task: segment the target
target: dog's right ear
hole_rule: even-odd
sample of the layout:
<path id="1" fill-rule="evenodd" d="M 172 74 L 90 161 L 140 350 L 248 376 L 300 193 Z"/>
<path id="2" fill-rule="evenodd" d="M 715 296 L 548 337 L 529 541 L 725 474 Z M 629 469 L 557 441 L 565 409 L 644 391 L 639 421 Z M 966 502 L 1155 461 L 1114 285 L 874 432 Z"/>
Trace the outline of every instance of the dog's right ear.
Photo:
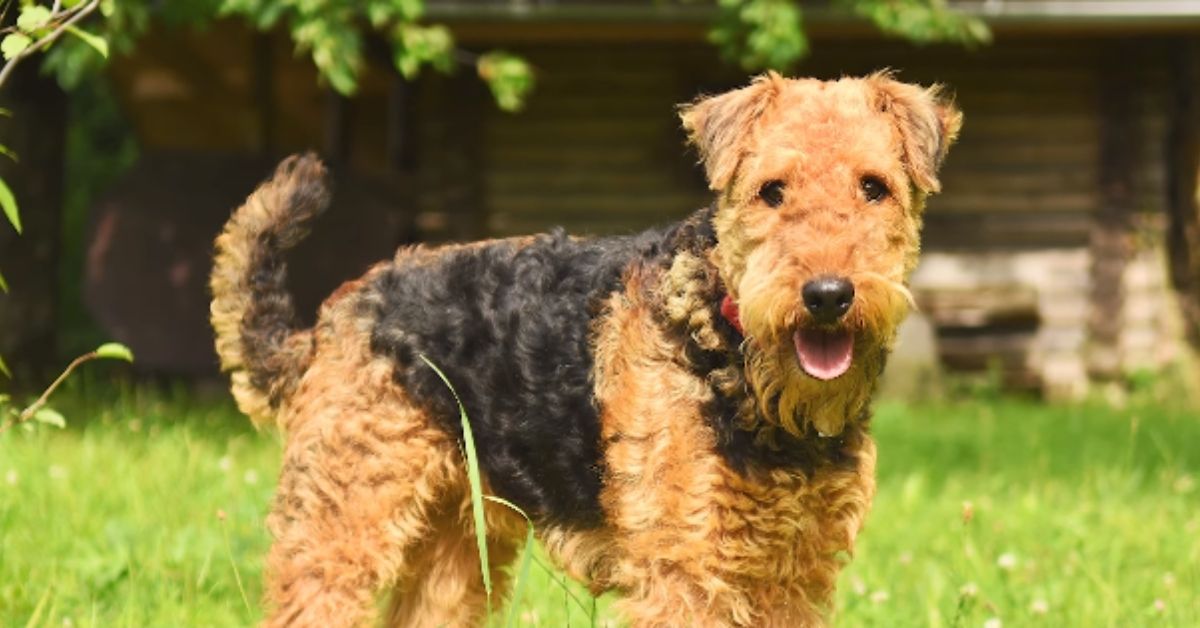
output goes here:
<path id="1" fill-rule="evenodd" d="M 887 71 L 871 75 L 868 80 L 877 92 L 877 104 L 880 110 L 895 117 L 900 134 L 905 164 L 916 187 L 926 194 L 940 191 L 938 172 L 952 143 L 956 140 L 962 125 L 962 114 L 952 100 L 944 94 L 940 86 L 935 86 L 928 89 L 894 80 Z"/>
<path id="2" fill-rule="evenodd" d="M 710 189 L 721 190 L 728 186 L 749 146 L 754 124 L 767 110 L 784 85 L 785 80 L 774 71 L 756 78 L 749 86 L 715 96 L 703 97 L 680 107 L 679 114 L 689 142 L 697 148 L 706 171 Z"/>

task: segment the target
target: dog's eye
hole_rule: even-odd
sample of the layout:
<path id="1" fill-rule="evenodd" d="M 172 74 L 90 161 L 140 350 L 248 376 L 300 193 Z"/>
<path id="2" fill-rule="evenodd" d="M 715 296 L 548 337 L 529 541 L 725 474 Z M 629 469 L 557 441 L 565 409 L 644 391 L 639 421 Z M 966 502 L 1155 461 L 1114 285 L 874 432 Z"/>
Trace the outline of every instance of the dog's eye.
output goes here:
<path id="1" fill-rule="evenodd" d="M 783 202 L 784 182 L 780 180 L 771 180 L 764 184 L 760 189 L 758 195 L 767 205 L 773 208 L 779 207 Z"/>
<path id="2" fill-rule="evenodd" d="M 886 184 L 880 179 L 874 176 L 866 176 L 861 179 L 860 186 L 867 201 L 873 203 L 879 202 L 890 195 L 890 191 Z"/>

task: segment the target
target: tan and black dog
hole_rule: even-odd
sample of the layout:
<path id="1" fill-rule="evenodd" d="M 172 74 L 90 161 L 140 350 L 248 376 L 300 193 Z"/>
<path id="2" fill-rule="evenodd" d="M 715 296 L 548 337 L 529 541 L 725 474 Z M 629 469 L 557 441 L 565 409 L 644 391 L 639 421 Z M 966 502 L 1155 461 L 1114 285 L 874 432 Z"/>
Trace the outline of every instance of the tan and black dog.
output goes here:
<path id="1" fill-rule="evenodd" d="M 616 589 L 624 616 L 637 626 L 810 626 L 827 622 L 842 552 L 850 552 L 874 494 L 875 447 L 868 434 L 869 401 L 911 297 L 904 283 L 916 264 L 924 200 L 939 188 L 937 171 L 961 124 L 961 114 L 937 91 L 898 82 L 885 74 L 826 82 L 765 75 L 743 88 L 683 106 L 682 123 L 701 156 L 716 202 L 674 225 L 626 237 L 576 238 L 560 233 L 434 248 L 407 248 L 328 297 L 312 329 L 297 329 L 284 283 L 283 251 L 296 243 L 329 201 L 323 166 L 312 156 L 292 157 L 235 212 L 216 244 L 212 312 L 219 354 L 241 408 L 259 422 L 275 421 L 287 434 L 284 464 L 269 525 L 275 539 L 266 568 L 269 626 L 361 625 L 376 621 L 376 596 L 392 594 L 385 621 L 393 625 L 460 626 L 480 623 L 485 608 L 455 398 L 421 356 L 440 366 L 458 391 L 471 422 L 487 492 L 506 498 L 533 516 L 541 540 L 559 566 L 597 591 Z M 500 583 L 524 536 L 524 520 L 500 505 L 489 503 L 487 513 L 493 581 Z"/>

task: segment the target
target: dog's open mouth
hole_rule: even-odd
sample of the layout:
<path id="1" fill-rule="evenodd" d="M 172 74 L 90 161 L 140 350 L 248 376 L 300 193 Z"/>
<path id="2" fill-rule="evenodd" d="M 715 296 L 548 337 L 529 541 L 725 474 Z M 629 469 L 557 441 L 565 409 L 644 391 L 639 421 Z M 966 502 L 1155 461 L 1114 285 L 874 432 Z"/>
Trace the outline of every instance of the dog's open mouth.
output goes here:
<path id="1" fill-rule="evenodd" d="M 811 328 L 796 330 L 793 338 L 797 357 L 801 367 L 808 375 L 820 380 L 832 380 L 848 372 L 853 360 L 854 336 L 849 330 L 841 329 L 830 330 Z"/>

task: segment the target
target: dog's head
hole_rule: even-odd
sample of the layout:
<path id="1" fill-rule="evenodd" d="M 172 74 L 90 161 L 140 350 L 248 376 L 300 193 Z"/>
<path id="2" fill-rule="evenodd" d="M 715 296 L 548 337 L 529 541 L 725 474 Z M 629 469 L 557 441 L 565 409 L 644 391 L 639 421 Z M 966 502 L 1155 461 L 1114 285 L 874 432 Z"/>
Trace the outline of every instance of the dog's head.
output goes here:
<path id="1" fill-rule="evenodd" d="M 702 158 L 710 186 L 719 196 L 714 222 L 718 242 L 711 257 L 738 312 L 746 338 L 747 375 L 763 413 L 794 434 L 803 434 L 810 426 L 826 436 L 840 433 L 847 418 L 857 416 L 866 404 L 912 298 L 905 283 L 916 262 L 925 196 L 939 190 L 938 170 L 961 125 L 961 113 L 937 90 L 898 82 L 885 73 L 830 82 L 785 79 L 771 72 L 744 88 L 699 100 L 681 109 L 683 125 Z"/>

